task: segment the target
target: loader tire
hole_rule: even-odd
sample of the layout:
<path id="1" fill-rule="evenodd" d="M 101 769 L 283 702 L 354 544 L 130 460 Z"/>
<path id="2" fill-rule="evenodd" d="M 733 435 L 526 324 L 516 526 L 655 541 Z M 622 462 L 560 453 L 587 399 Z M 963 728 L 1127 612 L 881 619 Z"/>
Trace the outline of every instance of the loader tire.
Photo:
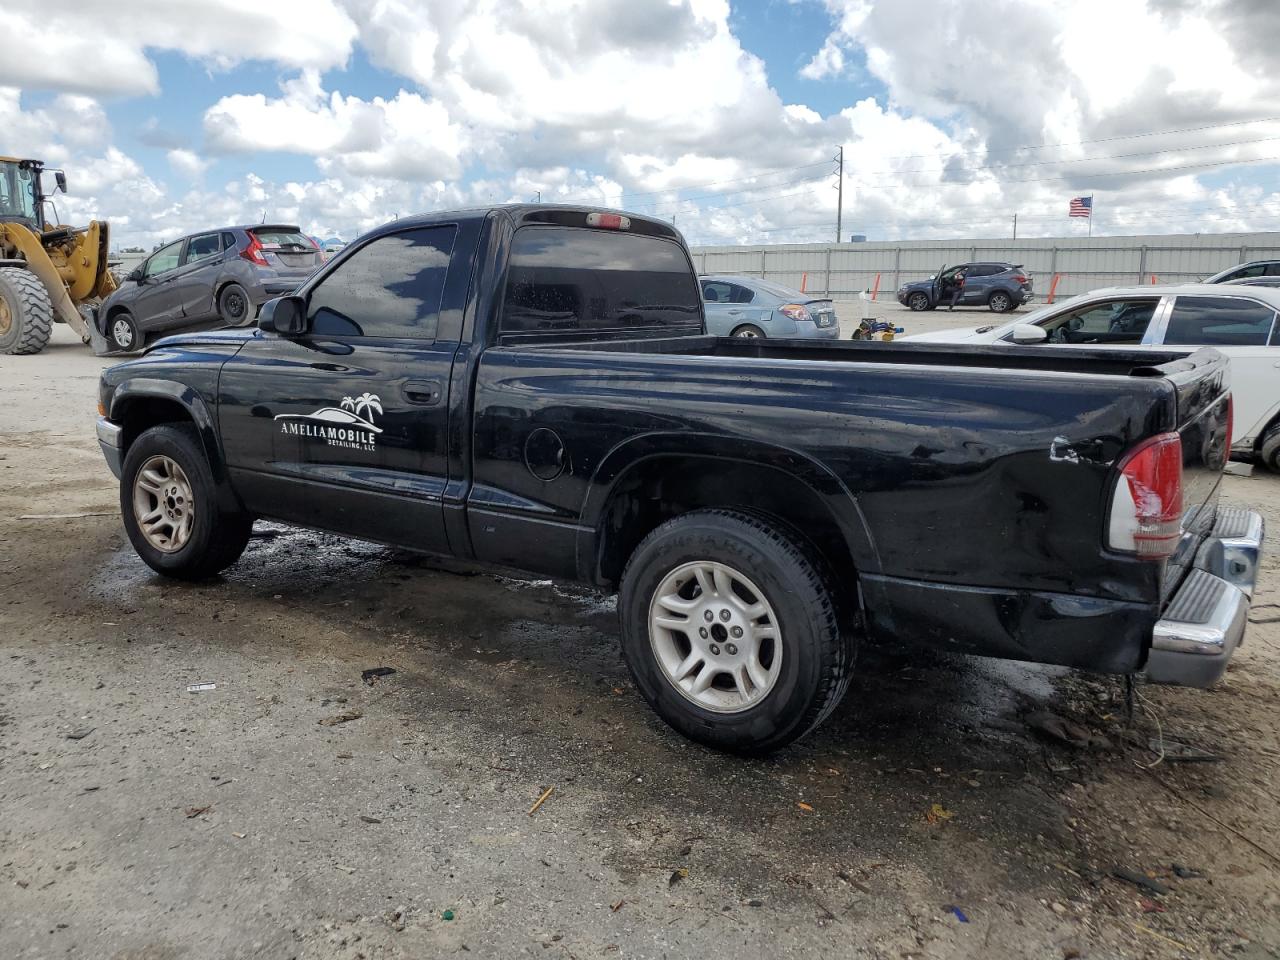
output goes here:
<path id="1" fill-rule="evenodd" d="M 26 269 L 15 267 L 0 267 L 0 354 L 19 355 L 40 353 L 50 338 L 53 320 L 53 308 L 48 292 L 39 278 Z"/>

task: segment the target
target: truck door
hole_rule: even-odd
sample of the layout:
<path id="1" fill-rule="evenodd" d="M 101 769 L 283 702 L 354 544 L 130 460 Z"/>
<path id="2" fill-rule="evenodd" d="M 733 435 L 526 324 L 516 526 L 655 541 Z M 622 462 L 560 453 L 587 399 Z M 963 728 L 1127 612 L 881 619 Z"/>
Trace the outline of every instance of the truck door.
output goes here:
<path id="1" fill-rule="evenodd" d="M 469 278 L 465 261 L 449 270 L 458 227 L 450 224 L 414 228 L 374 238 L 304 290 L 308 331 L 294 338 L 265 332 L 254 338 L 223 368 L 219 386 L 219 420 L 228 464 L 235 485 L 252 513 L 431 552 L 448 552 L 441 496 L 448 478 L 448 399 L 452 364 L 459 345 L 459 324 L 440 324 L 442 298 L 447 282 L 462 283 L 463 298 Z"/>

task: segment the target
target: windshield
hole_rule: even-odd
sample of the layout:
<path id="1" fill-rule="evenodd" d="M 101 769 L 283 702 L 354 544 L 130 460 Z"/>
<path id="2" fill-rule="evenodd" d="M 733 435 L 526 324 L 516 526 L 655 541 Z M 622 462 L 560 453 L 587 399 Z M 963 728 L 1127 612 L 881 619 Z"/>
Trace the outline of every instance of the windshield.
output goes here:
<path id="1" fill-rule="evenodd" d="M 22 170 L 16 162 L 6 161 L 0 163 L 0 217 L 16 217 L 36 221 L 36 215 L 34 178 L 36 174 L 30 170 Z"/>

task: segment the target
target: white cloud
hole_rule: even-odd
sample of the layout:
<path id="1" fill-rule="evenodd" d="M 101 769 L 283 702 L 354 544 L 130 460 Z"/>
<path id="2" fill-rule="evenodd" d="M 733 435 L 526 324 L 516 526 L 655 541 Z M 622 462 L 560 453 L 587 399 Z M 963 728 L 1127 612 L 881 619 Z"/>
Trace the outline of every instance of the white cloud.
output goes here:
<path id="1" fill-rule="evenodd" d="M 316 157 L 321 170 L 414 180 L 460 177 L 467 136 L 463 127 L 451 121 L 448 111 L 438 102 L 401 89 L 390 101 L 379 96 L 368 101 L 323 90 L 318 74 L 308 70 L 298 78 L 282 83 L 282 96 L 273 98 L 261 94 L 225 96 L 206 112 L 204 119 L 205 138 L 211 150 L 227 152 L 289 152 Z"/>
<path id="2" fill-rule="evenodd" d="M 211 161 L 186 148 L 175 148 L 168 151 L 166 155 L 171 167 L 177 172 L 191 179 L 197 179 L 201 177 L 211 164 Z"/>
<path id="3" fill-rule="evenodd" d="M 0 84 L 97 95 L 158 93 L 158 75 L 149 51 L 170 50 L 201 60 L 213 68 L 226 69 L 248 60 L 262 60 L 293 68 L 327 69 L 345 64 L 357 31 L 352 18 L 331 0 L 201 0 L 197 3 L 174 4 L 171 0 L 115 0 L 109 3 L 35 5 L 7 4 L 4 15 L 4 56 L 0 58 Z"/>

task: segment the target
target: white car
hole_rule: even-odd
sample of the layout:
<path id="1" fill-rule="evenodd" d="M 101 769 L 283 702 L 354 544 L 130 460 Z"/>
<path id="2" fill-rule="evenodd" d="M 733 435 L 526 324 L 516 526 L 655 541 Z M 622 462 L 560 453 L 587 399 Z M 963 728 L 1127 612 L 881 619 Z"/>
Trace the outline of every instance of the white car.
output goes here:
<path id="1" fill-rule="evenodd" d="M 1231 358 L 1234 411 L 1233 452 L 1255 456 L 1273 470 L 1280 469 L 1280 288 L 1213 284 L 1186 284 L 1182 285 L 1121 287 L 1098 290 L 1046 307 L 1007 323 L 913 335 L 902 340 L 962 343 L 1085 345 L 1097 347 L 1152 348 L 1211 346 Z"/>

